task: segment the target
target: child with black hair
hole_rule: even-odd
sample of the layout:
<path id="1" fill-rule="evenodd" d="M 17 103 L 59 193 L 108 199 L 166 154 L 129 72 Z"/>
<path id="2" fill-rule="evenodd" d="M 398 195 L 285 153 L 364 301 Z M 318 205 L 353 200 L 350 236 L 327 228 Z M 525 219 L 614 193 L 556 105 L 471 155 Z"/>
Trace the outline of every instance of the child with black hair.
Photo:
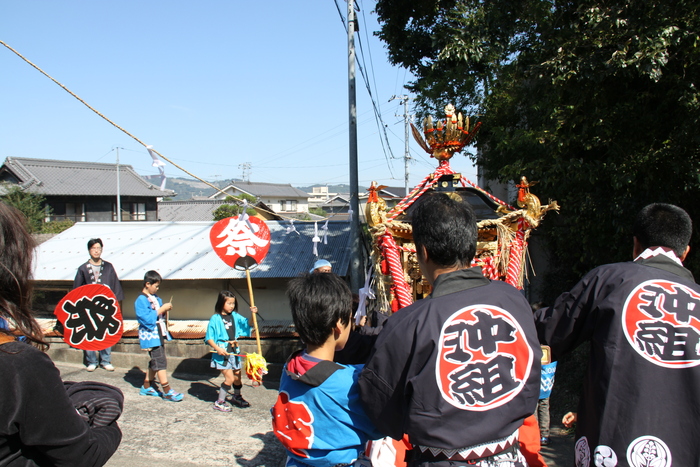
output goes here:
<path id="1" fill-rule="evenodd" d="M 140 394 L 146 396 L 159 396 L 166 400 L 177 402 L 183 400 L 183 394 L 174 391 L 169 384 L 167 374 L 167 360 L 164 346 L 165 340 L 173 340 L 167 328 L 166 313 L 172 309 L 172 303 L 164 303 L 156 294 L 163 279 L 157 271 L 151 270 L 144 275 L 142 294 L 138 296 L 135 302 L 135 311 L 139 326 L 139 339 L 141 348 L 148 351 L 151 359 L 149 365 Z M 163 393 L 158 392 L 153 386 L 157 374 Z"/>
<path id="2" fill-rule="evenodd" d="M 230 402 L 240 408 L 246 408 L 251 405 L 241 396 L 242 383 L 241 378 L 241 360 L 237 339 L 242 336 L 250 337 L 250 326 L 247 319 L 238 313 L 238 302 L 232 292 L 224 290 L 219 293 L 215 307 L 215 314 L 210 318 L 204 341 L 212 347 L 215 352 L 212 356 L 211 367 L 220 370 L 224 377 L 224 383 L 221 384 L 218 398 L 213 405 L 214 409 L 224 412 L 229 412 L 233 409 L 226 401 L 227 394 L 233 386 L 234 392 Z M 257 307 L 250 307 L 252 313 L 257 313 Z"/>
<path id="3" fill-rule="evenodd" d="M 344 348 L 351 330 L 352 296 L 347 284 L 334 273 L 322 274 L 306 274 L 290 280 L 287 291 L 295 327 L 306 348 L 293 354 L 286 363 L 280 383 L 278 399 L 272 410 L 272 423 L 275 434 L 288 451 L 287 466 L 332 465 L 368 465 L 362 455 L 366 441 L 383 437 L 366 415 L 360 402 L 357 381 L 363 365 L 344 365 L 333 362 L 335 351 Z"/>

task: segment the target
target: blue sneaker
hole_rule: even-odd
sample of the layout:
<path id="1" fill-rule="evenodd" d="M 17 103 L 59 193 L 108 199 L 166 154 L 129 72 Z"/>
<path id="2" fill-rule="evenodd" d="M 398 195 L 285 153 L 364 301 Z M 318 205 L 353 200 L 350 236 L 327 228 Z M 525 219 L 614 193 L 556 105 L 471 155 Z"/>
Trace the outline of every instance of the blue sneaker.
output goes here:
<path id="1" fill-rule="evenodd" d="M 172 389 L 167 393 L 163 394 L 163 399 L 171 401 L 176 402 L 182 401 L 183 397 L 183 393 L 177 393 Z"/>
<path id="2" fill-rule="evenodd" d="M 146 388 L 142 386 L 140 390 L 139 394 L 143 396 L 153 396 L 160 397 L 161 393 L 153 388 L 153 387 Z"/>

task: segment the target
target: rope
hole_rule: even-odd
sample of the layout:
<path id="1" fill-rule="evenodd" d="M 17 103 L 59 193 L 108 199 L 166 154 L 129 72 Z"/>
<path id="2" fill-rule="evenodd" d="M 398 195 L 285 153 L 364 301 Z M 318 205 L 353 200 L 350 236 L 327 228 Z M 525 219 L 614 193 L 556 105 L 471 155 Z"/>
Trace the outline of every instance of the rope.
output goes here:
<path id="1" fill-rule="evenodd" d="M 389 212 L 388 220 L 392 221 L 420 198 L 442 175 L 454 173 L 449 164 L 449 161 L 443 160 L 433 174 L 430 174 L 407 196 Z M 413 195 L 420 190 L 417 196 Z"/>
<path id="2" fill-rule="evenodd" d="M 523 256 L 525 249 L 525 230 L 527 227 L 527 222 L 521 218 L 518 222 L 515 237 L 510 246 L 510 254 L 506 278 L 506 283 L 512 285 L 518 289 L 523 289 L 522 276 Z"/>
<path id="3" fill-rule="evenodd" d="M 513 211 L 517 210 L 516 208 L 503 201 L 489 193 L 482 188 L 472 182 L 468 179 L 462 175 L 461 179 L 462 185 L 466 187 L 467 184 L 476 189 L 488 197 L 493 201 Z"/>
<path id="4" fill-rule="evenodd" d="M 382 236 L 380 247 L 384 256 L 387 260 L 388 265 L 395 289 L 395 294 L 400 309 L 413 303 L 410 287 L 404 277 L 404 273 L 401 262 L 396 243 L 391 233 L 387 232 Z"/>
<path id="5" fill-rule="evenodd" d="M 142 141 L 98 111 L 66 87 L 6 43 L 0 39 L 0 43 L 38 71 L 44 75 L 59 86 L 84 105 L 106 121 L 127 135 L 146 148 L 149 149 L 147 145 Z M 244 200 L 228 194 L 220 188 L 190 172 L 163 155 L 151 147 L 150 150 L 186 174 L 216 190 L 216 192 L 232 197 L 237 201 L 243 202 Z M 262 208 L 251 206 L 258 211 L 265 212 L 288 220 L 292 219 L 303 222 L 311 222 L 284 216 Z M 331 215 L 328 219 L 335 217 Z"/>

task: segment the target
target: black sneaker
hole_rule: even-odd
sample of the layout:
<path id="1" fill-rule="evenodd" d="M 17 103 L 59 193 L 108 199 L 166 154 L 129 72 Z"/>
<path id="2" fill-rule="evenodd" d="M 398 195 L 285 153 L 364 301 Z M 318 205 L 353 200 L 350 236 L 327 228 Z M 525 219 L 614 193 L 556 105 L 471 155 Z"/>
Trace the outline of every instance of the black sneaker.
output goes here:
<path id="1" fill-rule="evenodd" d="M 250 407 L 250 404 L 240 395 L 232 395 L 231 400 L 230 399 L 231 404 L 240 408 L 245 408 Z"/>

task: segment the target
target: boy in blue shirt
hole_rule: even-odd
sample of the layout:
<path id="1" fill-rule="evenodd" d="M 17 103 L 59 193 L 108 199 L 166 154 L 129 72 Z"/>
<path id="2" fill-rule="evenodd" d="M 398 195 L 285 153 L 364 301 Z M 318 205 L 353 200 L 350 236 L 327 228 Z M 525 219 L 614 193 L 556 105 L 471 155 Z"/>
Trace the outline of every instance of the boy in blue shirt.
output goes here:
<path id="1" fill-rule="evenodd" d="M 145 273 L 142 294 L 138 296 L 135 302 L 135 311 L 139 326 L 139 337 L 141 349 L 148 351 L 151 358 L 140 393 L 140 395 L 151 396 L 161 396 L 165 400 L 177 402 L 183 400 L 183 395 L 174 391 L 169 384 L 167 374 L 167 362 L 164 344 L 166 340 L 173 340 L 167 328 L 166 313 L 172 309 L 172 303 L 163 304 L 162 300 L 156 294 L 163 279 L 158 272 L 152 270 Z M 156 374 L 163 390 L 161 395 L 153 386 Z"/>
<path id="2" fill-rule="evenodd" d="M 357 381 L 363 365 L 343 365 L 333 362 L 335 351 L 343 349 L 351 330 L 352 296 L 347 284 L 334 273 L 322 274 L 307 274 L 293 279 L 289 282 L 287 293 L 296 330 L 306 346 L 303 350 L 294 353 L 286 363 L 281 380 L 278 398 L 272 410 L 272 423 L 275 434 L 288 451 L 287 467 L 347 465 L 360 461 L 367 441 L 384 437 L 376 429 L 365 413 L 360 402 Z"/>

